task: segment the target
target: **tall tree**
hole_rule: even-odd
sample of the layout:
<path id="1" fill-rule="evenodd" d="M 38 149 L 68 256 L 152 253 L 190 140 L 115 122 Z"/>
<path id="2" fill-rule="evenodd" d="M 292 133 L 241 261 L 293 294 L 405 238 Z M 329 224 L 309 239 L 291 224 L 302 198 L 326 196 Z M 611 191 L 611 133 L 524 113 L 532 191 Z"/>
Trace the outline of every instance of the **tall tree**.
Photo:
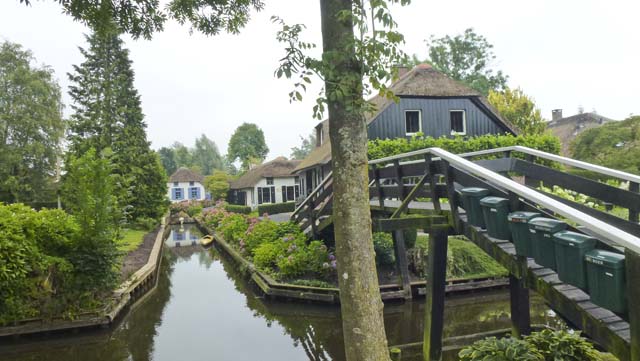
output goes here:
<path id="1" fill-rule="evenodd" d="M 490 104 L 496 108 L 501 115 L 521 130 L 523 135 L 531 135 L 542 134 L 546 129 L 546 124 L 541 114 L 540 109 L 536 107 L 533 99 L 525 94 L 520 88 L 512 89 L 506 88 L 502 91 L 496 91 L 490 90 L 487 98 Z"/>
<path id="2" fill-rule="evenodd" d="M 163 147 L 158 150 L 158 155 L 165 170 L 167 175 L 173 174 L 178 168 L 176 160 L 176 156 L 175 152 L 173 148 Z"/>
<path id="3" fill-rule="evenodd" d="M 453 79 L 461 81 L 486 96 L 490 90 L 504 90 L 508 77 L 500 71 L 494 72 L 491 68 L 492 61 L 496 58 L 493 52 L 493 45 L 489 43 L 485 37 L 476 33 L 470 28 L 465 30 L 464 34 L 452 37 L 448 35 L 437 39 L 433 34 L 427 42 L 429 58 L 427 62 Z"/>
<path id="4" fill-rule="evenodd" d="M 220 154 L 217 146 L 214 142 L 203 134 L 195 140 L 195 148 L 193 149 L 192 156 L 194 165 L 199 166 L 203 175 L 209 175 L 213 174 L 214 170 L 219 170 L 223 168 L 223 160 Z"/>
<path id="5" fill-rule="evenodd" d="M 10 202 L 49 201 L 53 199 L 52 184 L 55 173 L 57 160 L 60 153 L 60 142 L 64 132 L 65 123 L 62 118 L 62 108 L 60 88 L 54 78 L 52 69 L 46 66 L 40 67 L 33 66 L 35 59 L 30 51 L 23 49 L 20 45 L 3 41 L 0 45 L 0 201 Z"/>
<path id="6" fill-rule="evenodd" d="M 243 169 L 248 169 L 251 164 L 262 162 L 265 158 L 269 151 L 269 149 L 266 144 L 263 131 L 255 124 L 251 123 L 242 123 L 234 132 L 229 142 L 227 156 L 231 162 L 235 162 L 237 159 L 241 161 Z"/>
<path id="7" fill-rule="evenodd" d="M 69 154 L 78 157 L 93 148 L 100 152 L 107 148 L 113 149 L 113 171 L 118 177 L 115 190 L 119 205 L 123 206 L 129 220 L 145 217 L 158 218 L 164 211 L 166 176 L 158 158 L 151 149 L 146 137 L 146 126 L 141 108 L 140 96 L 134 86 L 134 74 L 128 54 L 114 26 L 110 32 L 100 33 L 95 32 L 86 38 L 89 45 L 88 49 L 79 49 L 86 59 L 82 64 L 74 66 L 74 72 L 68 76 L 72 83 L 70 87 L 70 95 L 73 100 L 72 108 L 74 112 L 70 119 Z"/>
<path id="8" fill-rule="evenodd" d="M 189 168 L 193 166 L 193 156 L 191 150 L 183 144 L 179 142 L 175 142 L 172 147 L 174 151 L 176 164 L 177 167 L 187 167 Z"/>
<path id="9" fill-rule="evenodd" d="M 293 147 L 291 150 L 291 158 L 293 159 L 300 160 L 306 158 L 316 145 L 316 138 L 314 133 L 312 133 L 306 138 L 300 137 L 301 141 L 301 145 L 298 147 Z"/>
<path id="10" fill-rule="evenodd" d="M 304 25 L 288 25 L 278 18 L 273 19 L 282 25 L 282 29 L 278 34 L 278 39 L 286 44 L 286 53 L 275 76 L 291 78 L 294 74 L 298 77 L 290 96 L 291 101 L 300 100 L 311 75 L 318 74 L 324 81 L 324 96 L 317 98 L 313 114 L 320 118 L 326 105 L 329 117 L 329 134 L 331 145 L 333 180 L 333 214 L 343 330 L 347 360 L 389 360 L 382 313 L 383 307 L 379 290 L 372 239 L 368 185 L 366 113 L 375 110 L 373 104 L 364 100 L 362 95 L 374 92 L 384 97 L 395 98 L 387 85 L 393 77 L 398 76 L 388 70 L 391 65 L 406 62 L 406 57 L 399 48 L 405 39 L 398 31 L 388 7 L 392 3 L 409 4 L 408 0 L 373 1 L 341 0 L 320 0 L 323 47 L 322 58 L 316 59 L 304 53 L 315 45 L 299 40 Z"/>
<path id="11" fill-rule="evenodd" d="M 214 201 L 221 199 L 225 199 L 229 190 L 230 186 L 229 182 L 230 178 L 228 174 L 223 171 L 216 170 L 212 175 L 205 177 L 204 184 L 206 190 L 210 192 L 211 196 Z"/>

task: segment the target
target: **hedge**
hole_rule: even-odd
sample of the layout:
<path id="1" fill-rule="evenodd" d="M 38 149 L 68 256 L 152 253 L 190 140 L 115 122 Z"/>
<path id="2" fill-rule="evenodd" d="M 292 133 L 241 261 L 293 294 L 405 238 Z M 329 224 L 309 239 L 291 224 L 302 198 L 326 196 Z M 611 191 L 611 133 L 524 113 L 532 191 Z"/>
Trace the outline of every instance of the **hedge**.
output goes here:
<path id="1" fill-rule="evenodd" d="M 541 135 L 518 136 L 508 135 L 488 135 L 469 137 L 458 137 L 452 138 L 442 137 L 438 138 L 428 137 L 413 137 L 409 139 L 404 138 L 390 139 L 378 139 L 369 141 L 368 148 L 369 159 L 377 159 L 418 150 L 433 147 L 438 147 L 456 154 L 497 148 L 518 145 L 524 146 L 550 153 L 558 154 L 560 150 L 560 142 L 558 138 L 550 134 L 545 134 Z"/>
<path id="2" fill-rule="evenodd" d="M 226 210 L 230 212 L 238 213 L 243 214 L 250 214 L 251 212 L 251 207 L 247 206 L 228 204 L 225 207 Z"/>
<path id="3" fill-rule="evenodd" d="M 264 204 L 258 206 L 258 214 L 262 215 L 263 213 L 271 214 L 275 214 L 291 212 L 295 211 L 295 202 L 285 202 L 287 203 Z"/>

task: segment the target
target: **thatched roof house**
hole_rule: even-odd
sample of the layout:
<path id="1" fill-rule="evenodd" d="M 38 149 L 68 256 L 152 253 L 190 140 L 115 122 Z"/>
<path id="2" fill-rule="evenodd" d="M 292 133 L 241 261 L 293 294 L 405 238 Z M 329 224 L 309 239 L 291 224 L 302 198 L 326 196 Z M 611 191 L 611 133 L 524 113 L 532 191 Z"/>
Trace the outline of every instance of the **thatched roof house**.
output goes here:
<path id="1" fill-rule="evenodd" d="M 182 166 L 170 176 L 167 185 L 168 191 L 167 196 L 170 201 L 174 202 L 178 202 L 186 200 L 203 200 L 207 198 L 207 195 L 204 188 L 204 177 L 200 174 Z"/>
<path id="2" fill-rule="evenodd" d="M 175 171 L 169 178 L 169 182 L 173 183 L 176 182 L 196 182 L 203 183 L 204 177 L 198 173 L 195 172 L 188 168 L 184 167 L 181 167 Z"/>
<path id="3" fill-rule="evenodd" d="M 293 177 L 292 172 L 301 161 L 299 160 L 289 160 L 284 157 L 279 157 L 271 161 L 256 166 L 248 171 L 236 180 L 230 183 L 230 189 L 240 189 L 254 187 L 262 178 L 289 178 Z"/>
<path id="4" fill-rule="evenodd" d="M 586 113 L 582 113 L 567 117 L 562 117 L 562 109 L 557 109 L 553 111 L 553 120 L 547 123 L 547 127 L 552 133 L 560 139 L 562 147 L 561 150 L 561 154 L 565 156 L 570 156 L 569 152 L 570 145 L 577 136 L 585 130 L 601 126 L 601 125 L 615 120 L 610 119 L 594 112 Z"/>

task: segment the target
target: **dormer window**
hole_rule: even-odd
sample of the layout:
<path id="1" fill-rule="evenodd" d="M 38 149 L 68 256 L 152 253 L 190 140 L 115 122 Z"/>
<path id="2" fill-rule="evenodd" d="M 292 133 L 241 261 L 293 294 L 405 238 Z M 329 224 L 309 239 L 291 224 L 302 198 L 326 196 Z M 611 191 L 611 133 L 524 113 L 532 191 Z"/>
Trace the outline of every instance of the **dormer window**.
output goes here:
<path id="1" fill-rule="evenodd" d="M 272 177 L 267 177 L 266 180 L 266 184 L 269 185 L 273 185 L 274 183 L 274 178 Z"/>
<path id="2" fill-rule="evenodd" d="M 413 135 L 422 131 L 421 112 L 420 110 L 405 110 L 405 117 L 406 135 Z"/>
<path id="3" fill-rule="evenodd" d="M 451 135 L 466 135 L 466 117 L 465 110 L 450 110 L 450 115 Z"/>

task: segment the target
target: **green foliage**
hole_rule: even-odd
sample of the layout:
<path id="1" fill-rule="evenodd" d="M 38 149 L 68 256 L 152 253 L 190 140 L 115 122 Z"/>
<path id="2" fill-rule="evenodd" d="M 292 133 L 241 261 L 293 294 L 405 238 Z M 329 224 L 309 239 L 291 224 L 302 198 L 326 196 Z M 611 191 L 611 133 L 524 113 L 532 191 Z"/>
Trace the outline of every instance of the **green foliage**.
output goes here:
<path id="1" fill-rule="evenodd" d="M 620 122 L 608 122 L 599 127 L 588 129 L 583 132 L 575 139 L 571 145 L 571 151 L 574 158 L 584 161 L 627 172 L 636 174 L 640 174 L 640 116 L 634 116 Z"/>
<path id="2" fill-rule="evenodd" d="M 394 264 L 395 260 L 394 246 L 392 237 L 389 233 L 381 232 L 373 233 L 373 242 L 376 258 L 376 265 L 380 266 L 383 265 L 390 265 Z"/>
<path id="3" fill-rule="evenodd" d="M 261 163 L 265 158 L 269 151 L 269 149 L 266 144 L 263 131 L 255 124 L 249 123 L 242 123 L 234 132 L 229 142 L 228 147 L 227 156 L 231 162 L 240 161 L 244 170 L 248 170 L 250 164 L 256 160 Z"/>
<path id="4" fill-rule="evenodd" d="M 35 60 L 31 52 L 14 43 L 0 41 L 0 106 L 0 201 L 15 202 L 51 201 L 55 199 L 55 189 L 52 175 L 56 173 L 56 163 L 61 152 L 61 140 L 64 134 L 65 123 L 62 118 L 61 92 L 52 69 L 46 66 L 34 66 Z"/>
<path id="5" fill-rule="evenodd" d="M 214 170 L 218 169 L 223 169 L 223 160 L 220 154 L 217 146 L 214 142 L 203 134 L 195 140 L 195 146 L 193 150 L 193 163 L 200 168 L 202 174 L 207 175 L 214 174 Z"/>
<path id="6" fill-rule="evenodd" d="M 253 252 L 260 244 L 273 242 L 279 238 L 278 231 L 278 224 L 268 219 L 266 219 L 250 225 L 248 229 L 247 235 L 244 240 L 245 248 L 251 255 Z"/>
<path id="7" fill-rule="evenodd" d="M 410 139 L 401 138 L 380 140 L 380 139 L 369 141 L 368 154 L 370 159 L 377 159 L 408 152 L 433 147 L 438 147 L 456 154 L 510 146 L 519 145 L 555 154 L 558 154 L 560 150 L 560 143 L 558 138 L 548 134 L 543 135 L 527 136 L 499 135 L 487 135 L 471 137 L 440 138 L 426 137 L 414 137 Z"/>
<path id="8" fill-rule="evenodd" d="M 115 177 L 112 173 L 112 164 L 106 156 L 98 155 L 94 149 L 89 149 L 83 156 L 76 158 L 72 156 L 69 161 L 63 183 L 62 196 L 69 211 L 77 219 L 82 236 L 76 245 L 71 260 L 78 274 L 78 287 L 82 289 L 105 289 L 111 287 L 117 279 L 117 273 L 114 268 L 118 254 L 115 241 L 119 233 L 119 225 L 123 215 L 113 194 Z"/>
<path id="9" fill-rule="evenodd" d="M 80 49 L 85 61 L 81 65 L 74 65 L 74 72 L 68 76 L 72 84 L 69 93 L 73 101 L 69 132 L 69 150 L 66 164 L 73 157 L 79 157 L 92 148 L 99 153 L 108 148 L 112 150 L 111 160 L 113 164 L 112 173 L 117 176 L 113 190 L 119 204 L 125 211 L 126 221 L 133 221 L 139 217 L 158 218 L 166 211 L 166 175 L 158 155 L 150 149 L 146 136 L 146 126 L 141 108 L 140 96 L 134 86 L 134 74 L 128 51 L 124 47 L 124 43 L 116 31 L 105 33 L 94 33 L 86 38 L 89 45 L 87 49 Z"/>
<path id="10" fill-rule="evenodd" d="M 429 58 L 427 62 L 448 76 L 464 83 L 486 96 L 490 90 L 501 90 L 506 87 L 507 77 L 500 71 L 494 73 L 490 66 L 495 57 L 493 50 L 493 45 L 489 43 L 485 37 L 475 33 L 474 29 L 470 28 L 465 30 L 464 34 L 452 37 L 447 35 L 439 39 L 432 35 L 427 43 Z"/>
<path id="11" fill-rule="evenodd" d="M 211 176 L 205 177 L 204 184 L 205 188 L 211 195 L 212 200 L 216 201 L 221 199 L 225 199 L 229 190 L 230 184 L 229 185 L 230 176 L 223 171 L 215 170 Z"/>
<path id="12" fill-rule="evenodd" d="M 490 360 L 495 361 L 541 361 L 545 359 L 542 356 L 533 346 L 522 340 L 509 337 L 498 339 L 494 337 L 490 337 L 476 342 L 470 346 L 466 347 L 460 351 L 458 355 L 460 361 L 486 361 Z"/>
<path id="13" fill-rule="evenodd" d="M 193 203 L 187 208 L 186 212 L 190 217 L 194 217 L 197 215 L 201 214 L 202 210 L 203 212 L 203 207 L 202 205 L 197 203 Z"/>
<path id="14" fill-rule="evenodd" d="M 543 330 L 539 332 L 533 332 L 531 335 L 525 336 L 524 340 L 543 354 L 544 360 L 549 361 L 561 360 L 566 361 L 600 361 L 600 354 L 594 348 L 593 344 L 581 336 L 579 332 L 568 332 L 564 330 L 557 331 L 547 330 Z"/>
<path id="15" fill-rule="evenodd" d="M 295 211 L 295 202 L 283 202 L 285 203 L 262 204 L 258 206 L 257 210 L 259 215 L 268 214 L 275 214 L 291 212 Z"/>
<path id="16" fill-rule="evenodd" d="M 311 151 L 315 148 L 316 144 L 316 138 L 315 133 L 311 133 L 307 138 L 300 137 L 302 143 L 301 143 L 300 147 L 295 147 L 291 148 L 291 159 L 301 160 L 307 157 Z"/>
<path id="17" fill-rule="evenodd" d="M 270 270 L 276 267 L 278 259 L 280 255 L 284 254 L 284 244 L 281 242 L 269 242 L 261 244 L 255 249 L 253 258 L 253 262 L 258 269 L 265 270 Z"/>
<path id="18" fill-rule="evenodd" d="M 295 285 L 311 287 L 324 288 L 335 288 L 335 285 L 332 284 L 325 281 L 312 279 L 297 279 L 292 281 L 288 283 Z"/>
<path id="19" fill-rule="evenodd" d="M 125 254 L 137 249 L 142 243 L 147 232 L 143 230 L 125 229 L 122 233 L 122 238 L 118 239 L 116 243 L 118 249 L 121 253 Z"/>
<path id="20" fill-rule="evenodd" d="M 534 135 L 543 134 L 546 130 L 546 124 L 541 114 L 540 109 L 536 107 L 533 99 L 525 94 L 520 88 L 512 89 L 506 88 L 502 91 L 498 91 L 490 90 L 487 99 L 492 106 L 496 108 L 501 115 L 507 120 L 514 125 L 521 131 L 521 135 Z"/>
<path id="21" fill-rule="evenodd" d="M 136 229 L 146 231 L 148 232 L 153 230 L 159 223 L 158 220 L 151 218 L 143 217 L 139 217 L 135 222 L 133 225 L 135 230 Z"/>
<path id="22" fill-rule="evenodd" d="M 167 175 L 173 174 L 178 168 L 176 160 L 176 156 L 174 150 L 171 148 L 165 147 L 161 147 L 157 152 L 163 167 Z"/>
<path id="23" fill-rule="evenodd" d="M 249 226 L 247 222 L 247 217 L 244 215 L 232 213 L 226 217 L 221 220 L 219 224 L 218 231 L 221 232 L 225 240 L 231 243 L 239 244 L 240 240 L 244 238 L 246 232 Z"/>
<path id="24" fill-rule="evenodd" d="M 230 212 L 243 214 L 247 214 L 247 215 L 251 213 L 251 207 L 247 206 L 228 204 L 225 207 L 226 210 Z"/>

